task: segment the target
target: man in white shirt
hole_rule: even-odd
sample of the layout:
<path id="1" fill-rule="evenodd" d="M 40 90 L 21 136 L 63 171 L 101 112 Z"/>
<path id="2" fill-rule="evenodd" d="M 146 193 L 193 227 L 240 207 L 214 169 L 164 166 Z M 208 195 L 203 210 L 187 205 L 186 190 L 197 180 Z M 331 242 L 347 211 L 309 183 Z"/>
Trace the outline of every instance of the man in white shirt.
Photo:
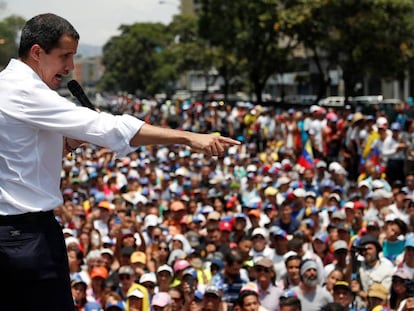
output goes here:
<path id="1" fill-rule="evenodd" d="M 67 255 L 62 231 L 55 219 L 53 210 L 62 204 L 62 195 L 60 189 L 60 179 L 62 156 L 85 142 L 101 146 L 109 146 L 120 156 L 130 153 L 140 145 L 163 144 L 184 144 L 209 156 L 221 156 L 227 147 L 238 143 L 231 139 L 210 134 L 200 134 L 156 127 L 129 115 L 115 116 L 76 105 L 54 91 L 59 87 L 62 81 L 74 68 L 74 57 L 77 51 L 79 34 L 67 20 L 53 14 L 42 14 L 29 19 L 22 31 L 18 55 L 20 59 L 13 59 L 0 74 L 0 169 L 0 238 L 2 247 L 0 251 L 0 273 L 9 283 L 3 294 L 4 309 L 25 310 L 74 310 L 70 284 Z M 22 292 L 26 293 L 25 299 L 20 298 Z"/>

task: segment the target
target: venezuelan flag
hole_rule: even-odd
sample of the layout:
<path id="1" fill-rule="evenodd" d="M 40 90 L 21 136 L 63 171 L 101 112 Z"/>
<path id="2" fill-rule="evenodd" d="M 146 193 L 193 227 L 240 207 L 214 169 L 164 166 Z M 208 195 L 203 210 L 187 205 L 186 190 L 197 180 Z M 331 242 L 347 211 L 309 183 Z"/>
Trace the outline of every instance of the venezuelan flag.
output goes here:
<path id="1" fill-rule="evenodd" d="M 298 164 L 306 168 L 314 168 L 314 159 L 312 145 L 310 139 L 307 139 L 303 149 L 302 148 L 302 153 L 298 160 Z"/>

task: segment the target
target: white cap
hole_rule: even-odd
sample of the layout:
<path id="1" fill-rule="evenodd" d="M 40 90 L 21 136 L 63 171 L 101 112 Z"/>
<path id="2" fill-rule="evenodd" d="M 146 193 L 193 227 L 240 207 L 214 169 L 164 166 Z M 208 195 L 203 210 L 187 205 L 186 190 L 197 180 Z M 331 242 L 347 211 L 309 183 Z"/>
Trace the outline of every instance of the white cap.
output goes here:
<path id="1" fill-rule="evenodd" d="M 358 186 L 359 188 L 365 186 L 369 188 L 370 189 L 371 189 L 371 185 L 369 181 L 370 180 L 365 179 L 363 180 L 359 182 L 358 181 Z"/>
<path id="2" fill-rule="evenodd" d="M 246 171 L 249 172 L 256 172 L 257 170 L 257 166 L 253 164 L 251 164 L 247 166 Z"/>
<path id="3" fill-rule="evenodd" d="M 375 189 L 383 189 L 384 187 L 384 183 L 377 179 L 375 180 L 373 180 L 372 183 L 372 188 Z"/>
<path id="4" fill-rule="evenodd" d="M 288 177 L 284 176 L 283 176 L 279 178 L 278 177 L 277 183 L 280 185 L 282 185 L 290 183 L 290 179 Z"/>
<path id="5" fill-rule="evenodd" d="M 344 209 L 353 209 L 354 207 L 354 202 L 350 201 L 346 202 L 344 205 Z"/>
<path id="6" fill-rule="evenodd" d="M 158 216 L 157 216 L 153 214 L 148 214 L 144 219 L 144 224 L 145 228 L 150 227 L 154 227 L 158 225 L 159 224 L 159 220 Z"/>
<path id="7" fill-rule="evenodd" d="M 309 111 L 312 113 L 318 111 L 321 107 L 317 105 L 313 105 L 311 106 Z"/>
<path id="8" fill-rule="evenodd" d="M 266 229 L 259 227 L 258 227 L 254 229 L 252 233 L 251 237 L 254 237 L 256 235 L 262 235 L 266 240 L 268 236 L 268 233 Z"/>
<path id="9" fill-rule="evenodd" d="M 136 289 L 134 290 L 129 293 L 128 292 L 127 298 L 132 297 L 140 298 L 140 299 L 144 298 L 144 294 L 138 289 Z"/>
<path id="10" fill-rule="evenodd" d="M 298 253 L 293 251 L 289 251 L 283 255 L 283 258 L 285 262 L 289 257 L 293 256 L 297 256 L 298 254 Z"/>
<path id="11" fill-rule="evenodd" d="M 62 232 L 64 233 L 62 234 L 69 234 L 70 236 L 74 236 L 73 230 L 69 228 L 63 228 Z"/>
<path id="12" fill-rule="evenodd" d="M 166 264 L 163 265 L 162 265 L 157 269 L 157 273 L 159 273 L 163 271 L 166 271 L 170 273 L 170 275 L 173 275 L 174 274 L 173 271 L 172 267 Z"/>
<path id="13" fill-rule="evenodd" d="M 376 126 L 379 128 L 383 127 L 388 124 L 388 120 L 384 117 L 379 117 L 376 122 Z"/>
<path id="14" fill-rule="evenodd" d="M 298 188 L 294 190 L 293 193 L 296 197 L 303 198 L 306 196 L 306 191 L 302 188 Z"/>
<path id="15" fill-rule="evenodd" d="M 151 272 L 152 273 L 145 273 L 140 277 L 139 282 L 141 284 L 145 283 L 146 282 L 151 282 L 155 284 L 157 283 L 156 275 L 155 274 Z"/>

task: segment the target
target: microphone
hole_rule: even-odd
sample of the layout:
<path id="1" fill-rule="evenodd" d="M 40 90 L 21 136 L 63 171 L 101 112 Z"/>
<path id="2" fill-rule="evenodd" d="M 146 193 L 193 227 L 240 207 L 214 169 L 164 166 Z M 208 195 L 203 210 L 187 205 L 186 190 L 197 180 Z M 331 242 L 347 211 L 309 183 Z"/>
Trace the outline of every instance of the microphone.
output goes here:
<path id="1" fill-rule="evenodd" d="M 81 105 L 95 111 L 96 110 L 95 108 L 86 95 L 79 83 L 75 80 L 72 80 L 67 83 L 67 86 L 72 95 L 77 98 Z"/>

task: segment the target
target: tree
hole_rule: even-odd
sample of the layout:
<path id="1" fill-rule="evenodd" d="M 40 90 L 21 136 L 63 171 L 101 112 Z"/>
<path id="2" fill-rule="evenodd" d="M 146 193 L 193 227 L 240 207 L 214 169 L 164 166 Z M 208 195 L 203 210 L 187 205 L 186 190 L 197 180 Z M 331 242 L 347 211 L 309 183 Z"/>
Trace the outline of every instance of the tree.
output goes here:
<path id="1" fill-rule="evenodd" d="M 269 77 L 275 73 L 282 72 L 286 70 L 287 59 L 292 49 L 292 40 L 286 40 L 281 44 L 282 39 L 284 39 L 275 27 L 277 19 L 278 0 L 261 0 L 255 1 L 243 0 L 235 1 L 203 0 L 201 16 L 203 28 L 205 26 L 204 36 L 210 40 L 211 45 L 222 49 L 222 51 L 231 51 L 235 56 L 237 66 L 245 73 L 247 78 L 250 82 L 252 92 L 256 95 L 256 99 L 259 104 L 262 100 L 262 93 Z"/>
<path id="2" fill-rule="evenodd" d="M 137 23 L 132 25 L 120 25 L 121 34 L 110 39 L 105 45 L 103 49 L 103 63 L 106 68 L 100 86 L 107 90 L 117 91 L 121 90 L 131 93 L 139 92 L 146 95 L 152 95 L 163 83 L 154 77 L 155 73 L 158 68 L 160 60 L 160 54 L 168 41 L 168 36 L 166 33 L 166 26 L 159 23 Z"/>
<path id="3" fill-rule="evenodd" d="M 4 68 L 12 57 L 17 57 L 18 51 L 17 37 L 25 22 L 24 18 L 14 15 L 6 18 L 2 21 L 0 21 L 0 68 Z"/>
<path id="4" fill-rule="evenodd" d="M 338 66 L 342 69 L 346 95 L 355 95 L 358 90 L 354 87 L 364 77 L 369 76 L 387 78 L 396 78 L 401 77 L 407 63 L 412 57 L 413 41 L 412 37 L 413 29 L 412 15 L 414 11 L 414 2 L 402 0 L 383 0 L 379 1 L 367 0 L 338 0 L 334 1 L 320 0 L 290 0 L 285 2 L 285 9 L 280 16 L 282 29 L 288 36 L 295 36 L 304 47 L 311 52 L 314 61 L 320 73 L 320 89 L 319 96 L 324 95 L 327 81 L 326 70 Z M 322 57 L 328 64 L 324 67 L 320 66 Z"/>

